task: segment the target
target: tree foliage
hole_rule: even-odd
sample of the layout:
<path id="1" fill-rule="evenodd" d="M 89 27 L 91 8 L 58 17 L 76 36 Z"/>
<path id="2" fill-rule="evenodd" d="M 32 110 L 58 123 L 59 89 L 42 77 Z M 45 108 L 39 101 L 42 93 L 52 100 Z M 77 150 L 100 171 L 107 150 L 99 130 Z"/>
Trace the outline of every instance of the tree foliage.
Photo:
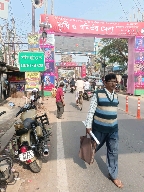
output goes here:
<path id="1" fill-rule="evenodd" d="M 126 39 L 119 39 L 115 38 L 113 39 L 102 39 L 100 42 L 101 45 L 102 43 L 102 49 L 100 46 L 100 49 L 99 54 L 100 58 L 105 58 L 108 63 L 111 64 L 116 62 L 121 65 L 123 65 L 127 63 L 128 61 L 128 40 Z"/>

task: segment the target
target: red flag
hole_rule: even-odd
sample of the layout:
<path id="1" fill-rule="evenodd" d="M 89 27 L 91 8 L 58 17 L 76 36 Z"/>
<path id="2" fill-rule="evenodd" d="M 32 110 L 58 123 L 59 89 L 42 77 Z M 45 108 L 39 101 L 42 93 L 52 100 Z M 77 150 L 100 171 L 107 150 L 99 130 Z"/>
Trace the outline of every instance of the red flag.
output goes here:
<path id="1" fill-rule="evenodd" d="M 0 1 L 0 10 L 4 10 L 4 3 L 1 3 Z"/>

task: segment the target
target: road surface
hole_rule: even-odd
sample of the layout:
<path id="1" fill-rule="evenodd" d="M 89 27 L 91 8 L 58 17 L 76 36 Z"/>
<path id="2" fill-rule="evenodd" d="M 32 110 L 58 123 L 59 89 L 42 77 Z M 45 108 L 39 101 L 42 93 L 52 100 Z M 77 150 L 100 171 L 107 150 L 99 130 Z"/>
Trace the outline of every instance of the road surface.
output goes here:
<path id="1" fill-rule="evenodd" d="M 63 120 L 58 120 L 54 117 L 56 116 L 55 99 L 51 104 L 51 110 L 50 112 L 53 116 L 53 127 L 52 129 L 53 135 L 51 139 L 50 155 L 48 163 L 44 164 L 41 172 L 37 174 L 31 173 L 31 171 L 22 167 L 17 164 L 16 163 L 15 168 L 19 173 L 19 178 L 20 178 L 14 186 L 10 186 L 7 188 L 7 192 L 14 190 L 16 192 L 25 192 L 29 191 L 34 192 L 38 191 L 45 192 L 108 192 L 116 192 L 120 190 L 107 178 L 108 174 L 107 168 L 105 163 L 106 161 L 106 147 L 104 146 L 96 154 L 94 163 L 91 165 L 84 163 L 78 156 L 80 141 L 80 136 L 85 135 L 85 128 L 82 122 L 86 117 L 90 102 L 84 100 L 84 106 L 81 112 L 75 105 L 75 98 L 74 94 L 66 93 L 65 100 L 66 105 Z M 132 115 L 127 114 L 121 110 L 118 110 L 119 132 L 120 141 L 119 144 L 119 178 L 123 181 L 124 185 L 123 192 L 144 192 L 144 124 L 144 120 L 137 120 L 133 115 L 137 105 L 137 99 L 131 99 L 130 100 L 131 105 L 130 110 L 133 110 Z M 119 108 L 125 110 L 125 97 L 120 95 L 119 97 L 120 103 Z"/>
<path id="2" fill-rule="evenodd" d="M 138 100 L 138 96 L 128 96 L 128 102 L 129 114 L 135 116 L 137 116 L 137 110 Z M 125 110 L 126 106 L 126 95 L 119 94 L 119 99 L 120 105 L 119 103 L 119 108 Z M 144 104 L 144 98 L 142 97 L 140 97 L 141 114 L 141 118 L 143 118 L 144 120 L 144 106 L 143 108 Z"/>

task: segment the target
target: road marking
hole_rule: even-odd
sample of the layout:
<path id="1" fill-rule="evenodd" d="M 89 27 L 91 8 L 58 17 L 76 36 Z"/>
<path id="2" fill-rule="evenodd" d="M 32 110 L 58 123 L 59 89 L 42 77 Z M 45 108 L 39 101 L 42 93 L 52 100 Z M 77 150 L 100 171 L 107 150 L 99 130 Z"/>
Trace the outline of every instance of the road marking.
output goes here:
<path id="1" fill-rule="evenodd" d="M 61 124 L 61 120 L 57 119 L 57 170 L 58 186 L 58 191 L 61 192 L 69 192 L 67 177 L 66 164 L 65 162 L 64 149 L 62 134 Z"/>

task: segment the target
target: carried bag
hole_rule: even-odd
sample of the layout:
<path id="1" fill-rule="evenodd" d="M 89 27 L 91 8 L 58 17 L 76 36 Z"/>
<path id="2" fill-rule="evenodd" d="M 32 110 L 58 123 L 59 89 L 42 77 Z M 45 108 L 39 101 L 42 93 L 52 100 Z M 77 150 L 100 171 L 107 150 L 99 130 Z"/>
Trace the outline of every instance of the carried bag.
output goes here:
<path id="1" fill-rule="evenodd" d="M 96 142 L 87 137 L 87 135 L 83 136 L 81 136 L 80 139 L 80 144 L 79 157 L 83 160 L 90 165 L 91 164 L 94 162 L 94 158 L 96 147 Z"/>

